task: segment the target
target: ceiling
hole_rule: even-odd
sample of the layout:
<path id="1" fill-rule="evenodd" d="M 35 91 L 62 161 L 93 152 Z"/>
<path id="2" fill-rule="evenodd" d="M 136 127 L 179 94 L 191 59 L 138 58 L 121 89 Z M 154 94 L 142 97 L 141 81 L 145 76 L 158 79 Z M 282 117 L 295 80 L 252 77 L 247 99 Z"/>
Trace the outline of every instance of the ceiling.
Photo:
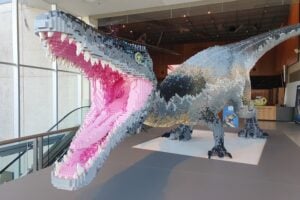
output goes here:
<path id="1" fill-rule="evenodd" d="M 79 16 L 92 16 L 98 18 L 106 17 L 119 16 L 129 14 L 141 13 L 162 10 L 171 9 L 190 6 L 201 5 L 205 5 L 213 3 L 225 2 L 236 1 L 234 0 L 19 0 L 32 7 L 34 7 L 46 9 L 50 9 L 50 4 L 57 4 L 58 8 Z"/>
<path id="2" fill-rule="evenodd" d="M 207 5 L 213 10 L 217 12 L 224 11 L 228 11 L 234 9 L 243 9 L 247 7 L 248 9 L 256 7 L 261 7 L 267 5 L 271 6 L 278 5 L 288 4 L 297 2 L 300 0 L 18 0 L 21 2 L 29 5 L 29 6 L 41 8 L 46 9 L 50 9 L 50 4 L 57 4 L 58 8 L 79 16 L 92 16 L 96 18 L 101 18 L 119 16 L 129 15 L 133 14 L 151 12 L 174 9 L 182 8 L 187 9 L 191 9 L 195 7 L 203 6 Z"/>
<path id="3" fill-rule="evenodd" d="M 47 9 L 50 9 L 50 4 L 55 3 L 59 9 L 64 10 L 78 16 L 88 16 L 98 21 L 99 28 L 106 33 L 157 46 L 168 44 L 191 42 L 214 41 L 233 41 L 241 39 L 277 28 L 286 24 L 289 14 L 290 4 L 294 4 L 299 3 L 299 0 L 71 0 L 19 0 L 30 6 Z"/>
<path id="4" fill-rule="evenodd" d="M 290 2 L 279 0 L 262 0 L 258 1 L 252 0 L 246 1 L 237 1 L 218 4 L 214 4 L 175 9 L 138 14 L 104 18 L 98 20 L 99 29 L 109 34 L 152 45 L 158 46 L 168 44 L 173 44 L 193 42 L 222 41 L 236 41 L 283 26 L 287 23 L 290 10 Z"/>

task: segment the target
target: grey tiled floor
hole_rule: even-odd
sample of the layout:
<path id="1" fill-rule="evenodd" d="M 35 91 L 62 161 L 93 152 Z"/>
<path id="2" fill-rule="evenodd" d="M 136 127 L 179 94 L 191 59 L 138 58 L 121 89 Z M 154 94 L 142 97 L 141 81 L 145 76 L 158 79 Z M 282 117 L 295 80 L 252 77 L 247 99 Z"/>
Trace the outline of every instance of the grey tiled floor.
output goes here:
<path id="1" fill-rule="evenodd" d="M 276 130 L 280 131 L 286 135 L 300 147 L 300 124 L 296 124 L 293 122 L 288 123 L 284 122 L 278 122 L 266 121 L 262 121 L 258 123 L 260 123 L 260 127 L 267 130 Z"/>
<path id="2" fill-rule="evenodd" d="M 146 133 L 136 135 L 127 139 L 114 150 L 103 168 L 95 179 L 89 186 L 74 192 L 63 191 L 53 188 L 50 182 L 50 168 L 43 170 L 19 180 L 5 184 L 0 186 L 0 199 L 15 200 L 19 199 L 26 200 L 67 200 L 71 199 L 80 200 L 169 200 L 252 200 L 300 200 L 300 147 L 295 142 L 299 143 L 300 127 L 293 124 L 269 122 L 260 122 L 261 127 L 265 128 L 270 134 L 270 138 L 268 139 L 258 166 L 212 160 L 143 150 L 131 148 L 132 146 L 156 137 L 162 134 L 167 129 L 151 129 Z"/>

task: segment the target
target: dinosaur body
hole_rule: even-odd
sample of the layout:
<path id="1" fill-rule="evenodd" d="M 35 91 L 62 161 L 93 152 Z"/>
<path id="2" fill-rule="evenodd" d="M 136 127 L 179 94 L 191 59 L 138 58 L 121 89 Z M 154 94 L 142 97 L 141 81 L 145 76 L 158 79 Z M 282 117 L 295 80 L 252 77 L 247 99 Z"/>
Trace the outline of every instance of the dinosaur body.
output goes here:
<path id="1" fill-rule="evenodd" d="M 68 14 L 58 11 L 51 11 L 37 17 L 35 24 L 35 31 L 40 37 L 43 44 L 51 57 L 64 64 L 80 68 L 87 76 L 91 83 L 91 108 L 79 130 L 73 140 L 67 154 L 61 162 L 55 164 L 52 174 L 52 182 L 55 187 L 68 190 L 74 190 L 82 187 L 91 182 L 114 146 L 131 133 L 136 131 L 143 123 L 156 127 L 171 126 L 176 124 L 193 125 L 204 123 L 212 130 L 215 141 L 215 145 L 208 155 L 231 156 L 224 147 L 224 132 L 222 124 L 217 114 L 226 104 L 232 104 L 240 117 L 249 118 L 255 118 L 255 111 L 249 108 L 250 81 L 249 72 L 259 58 L 272 47 L 289 38 L 299 34 L 299 25 L 285 28 L 251 38 L 235 44 L 211 47 L 193 56 L 187 60 L 177 69 L 165 79 L 157 90 L 157 83 L 152 68 L 152 61 L 145 47 L 140 45 L 130 43 L 100 33 L 80 20 Z"/>

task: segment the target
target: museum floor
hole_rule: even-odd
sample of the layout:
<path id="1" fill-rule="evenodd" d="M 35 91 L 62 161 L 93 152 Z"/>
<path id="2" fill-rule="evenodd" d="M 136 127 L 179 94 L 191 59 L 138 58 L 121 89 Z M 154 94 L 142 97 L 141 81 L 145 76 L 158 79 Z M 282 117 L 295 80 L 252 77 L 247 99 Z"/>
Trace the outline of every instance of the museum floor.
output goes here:
<path id="1" fill-rule="evenodd" d="M 132 148 L 131 147 L 161 135 L 167 129 L 150 129 L 146 133 L 136 135 L 127 139 L 113 151 L 101 172 L 90 185 L 78 191 L 71 192 L 54 189 L 50 182 L 50 172 L 51 168 L 45 169 L 16 181 L 7 183 L 0 186 L 0 199 L 8 200 L 69 200 L 73 199 L 78 200 L 151 200 L 218 200 L 300 200 L 300 126 L 293 123 L 259 122 L 262 128 L 267 129 L 270 134 L 263 151 L 258 165 L 251 165 L 199 158 Z"/>

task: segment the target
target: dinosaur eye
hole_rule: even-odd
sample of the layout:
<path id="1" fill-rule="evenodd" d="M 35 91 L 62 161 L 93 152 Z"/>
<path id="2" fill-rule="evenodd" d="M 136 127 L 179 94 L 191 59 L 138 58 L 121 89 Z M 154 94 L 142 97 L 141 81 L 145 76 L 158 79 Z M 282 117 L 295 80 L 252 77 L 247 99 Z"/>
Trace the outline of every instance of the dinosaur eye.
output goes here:
<path id="1" fill-rule="evenodd" d="M 144 60 L 144 56 L 139 52 L 136 52 L 135 55 L 135 60 L 138 64 L 142 64 Z"/>

